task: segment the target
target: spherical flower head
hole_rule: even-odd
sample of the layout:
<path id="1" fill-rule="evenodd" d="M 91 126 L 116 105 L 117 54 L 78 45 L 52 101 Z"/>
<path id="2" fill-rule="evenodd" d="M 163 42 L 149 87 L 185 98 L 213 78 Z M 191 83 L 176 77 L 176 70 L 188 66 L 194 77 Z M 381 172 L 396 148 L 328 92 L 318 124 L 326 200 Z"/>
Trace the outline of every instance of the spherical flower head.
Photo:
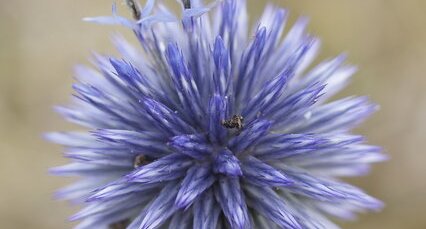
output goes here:
<path id="1" fill-rule="evenodd" d="M 134 229 L 175 228 L 211 229 L 222 228 L 243 229 L 258 228 L 339 228 L 326 217 L 353 219 L 359 212 L 381 209 L 382 203 L 359 189 L 339 180 L 343 177 L 361 175 L 367 173 L 371 163 L 382 161 L 386 158 L 378 147 L 367 144 L 364 138 L 349 132 L 374 112 L 377 106 L 364 97 L 351 97 L 329 102 L 329 98 L 346 86 L 355 68 L 345 63 L 345 57 L 341 56 L 325 61 L 314 67 L 310 67 L 319 50 L 319 40 L 305 31 L 308 19 L 302 18 L 283 35 L 284 26 L 288 15 L 287 11 L 273 6 L 268 6 L 259 20 L 249 30 L 245 0 L 226 0 L 207 5 L 197 1 L 183 1 L 181 17 L 175 16 L 165 5 L 149 0 L 143 8 L 133 1 L 129 1 L 135 20 L 119 16 L 115 9 L 112 17 L 91 18 L 86 20 L 107 24 L 120 24 L 132 29 L 139 42 L 138 46 L 133 46 L 118 35 L 113 40 L 121 54 L 120 58 L 94 54 L 93 62 L 97 70 L 86 67 L 76 67 L 77 83 L 73 86 L 75 95 L 71 106 L 56 109 L 67 119 L 87 128 L 87 132 L 65 132 L 48 134 L 49 139 L 64 146 L 72 163 L 52 169 L 55 174 L 81 176 L 82 180 L 58 192 L 57 196 L 87 205 L 70 219 L 82 221 L 76 228 L 123 228 Z"/>

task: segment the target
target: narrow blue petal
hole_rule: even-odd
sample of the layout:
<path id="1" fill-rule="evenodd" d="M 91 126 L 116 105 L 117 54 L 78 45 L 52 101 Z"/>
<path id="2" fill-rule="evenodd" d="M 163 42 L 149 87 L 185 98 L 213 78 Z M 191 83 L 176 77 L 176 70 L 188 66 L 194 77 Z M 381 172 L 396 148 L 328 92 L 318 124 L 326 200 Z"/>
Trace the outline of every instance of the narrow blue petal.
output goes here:
<path id="1" fill-rule="evenodd" d="M 302 229 L 301 225 L 297 221 L 294 217 L 293 214 L 285 200 L 281 198 L 277 195 L 275 191 L 268 187 L 246 185 L 245 184 L 244 188 L 246 192 L 248 204 L 251 208 L 255 209 L 258 213 L 271 220 L 283 228 L 287 228 Z"/>
<path id="2" fill-rule="evenodd" d="M 324 213 L 335 217 L 339 219 L 346 220 L 356 220 L 357 218 L 357 214 L 360 213 L 367 213 L 366 209 L 343 200 L 344 201 L 322 202 L 314 202 L 312 203 L 314 207 L 315 207 L 319 210 Z M 379 210 L 381 209 L 377 209 L 375 210 Z"/>
<path id="3" fill-rule="evenodd" d="M 89 17 L 83 18 L 84 21 L 94 23 L 109 25 L 122 25 L 131 28 L 135 26 L 135 24 L 129 20 L 123 17 L 121 17 L 115 16 L 117 17 L 109 16 L 100 16 L 96 17 Z"/>
<path id="4" fill-rule="evenodd" d="M 141 14 L 141 19 L 137 21 L 138 25 L 139 25 L 142 32 L 146 32 L 150 31 L 153 25 L 154 24 L 159 23 L 157 24 L 173 22 L 178 22 L 178 19 L 168 8 L 161 5 L 157 6 L 155 6 L 155 1 L 157 0 L 148 0 L 146 3 L 145 7 L 142 9 Z M 138 29 L 137 32 L 139 32 Z"/>
<path id="5" fill-rule="evenodd" d="M 72 159 L 76 162 L 93 164 L 109 166 L 125 167 L 132 168 L 134 160 L 134 156 L 124 153 L 121 155 L 111 155 L 102 153 L 98 153 L 97 150 L 81 149 L 70 149 L 64 152 L 65 157 Z"/>
<path id="6" fill-rule="evenodd" d="M 100 129 L 98 130 L 92 131 L 93 136 L 97 137 L 97 141 L 98 140 L 112 147 L 119 147 L 126 148 L 132 151 L 136 154 L 142 154 L 151 156 L 157 158 L 170 153 L 170 151 L 166 145 L 166 138 L 161 134 L 157 132 L 145 131 L 134 131 L 111 129 Z"/>
<path id="7" fill-rule="evenodd" d="M 299 82 L 297 82 L 295 86 L 295 90 L 299 90 L 313 83 L 317 82 L 321 82 L 322 84 L 326 84 L 329 78 L 332 77 L 335 72 L 339 70 L 339 68 L 343 65 L 347 58 L 347 56 L 343 54 L 342 54 L 334 58 L 326 60 L 322 62 L 316 66 L 302 77 Z"/>
<path id="8" fill-rule="evenodd" d="M 350 77 L 356 72 L 356 67 L 350 66 L 345 66 L 344 63 L 347 58 L 346 55 L 340 55 L 336 57 L 336 58 L 322 62 L 322 63 L 315 67 L 299 80 L 301 81 L 295 84 L 294 90 L 299 90 L 305 87 L 316 82 L 320 82 L 326 86 L 325 93 L 321 100 L 323 101 L 331 97 L 345 87 L 349 82 Z"/>
<path id="9" fill-rule="evenodd" d="M 302 167 L 309 166 L 321 165 L 321 164 L 325 165 L 352 164 L 366 164 L 380 162 L 388 158 L 382 152 L 382 148 L 377 146 L 368 145 L 360 144 L 354 144 L 347 147 L 344 141 L 339 147 L 335 148 L 332 147 L 328 148 L 319 148 L 314 152 L 306 155 L 302 154 L 295 157 L 291 159 L 291 161 Z M 355 143 L 360 143 L 358 142 L 352 142 Z M 350 138 L 345 138 L 348 140 Z M 347 142 L 349 144 L 353 143 Z"/>
<path id="10" fill-rule="evenodd" d="M 196 23 L 197 19 L 198 19 L 211 10 L 219 1 L 214 1 L 207 5 L 204 4 L 204 1 L 200 0 L 192 0 L 190 3 L 190 8 L 185 8 L 183 1 L 180 1 L 183 12 L 182 19 L 182 23 L 185 30 L 185 31 L 189 32 L 193 32 L 198 24 Z"/>
<path id="11" fill-rule="evenodd" d="M 212 155 L 214 150 L 212 148 L 208 143 L 205 138 L 205 136 L 201 134 L 196 134 L 198 135 L 179 135 L 172 138 L 170 140 L 168 144 L 178 152 L 186 155 L 196 159 L 202 159 L 206 157 L 207 156 Z"/>
<path id="12" fill-rule="evenodd" d="M 350 80 L 353 74 L 355 74 L 358 70 L 359 69 L 355 66 L 349 65 L 346 65 L 342 66 L 338 69 L 329 77 L 328 78 L 326 82 L 327 85 L 325 90 L 328 92 L 320 99 L 321 103 L 331 98 L 347 86 L 350 82 Z"/>
<path id="13" fill-rule="evenodd" d="M 265 160 L 273 160 L 289 158 L 296 156 L 300 157 L 306 155 L 307 159 L 305 160 L 309 160 L 311 156 L 315 156 L 319 150 L 323 150 L 327 152 L 334 150 L 339 152 L 349 145 L 361 143 L 365 140 L 362 136 L 352 135 L 331 135 L 323 134 L 325 135 L 317 134 L 270 134 L 262 139 L 256 147 L 254 155 L 260 159 Z M 328 161 L 330 157 L 320 157 Z"/>
<path id="14" fill-rule="evenodd" d="M 198 86 L 199 91 L 201 95 L 201 107 L 205 107 L 205 105 L 208 101 L 209 97 L 214 93 L 214 74 L 215 68 L 212 60 L 210 35 L 209 34 L 208 28 L 203 26 L 203 20 L 199 18 L 195 33 L 188 34 L 190 37 L 190 42 L 189 46 L 190 50 L 190 58 L 188 58 L 190 62 L 188 65 L 190 66 L 195 81 Z M 201 35 L 196 35 L 198 30 Z"/>
<path id="15" fill-rule="evenodd" d="M 198 17 L 209 11 L 209 8 L 205 7 L 206 8 L 197 7 L 196 8 L 186 9 L 184 11 L 184 18 L 187 18 Z"/>
<path id="16" fill-rule="evenodd" d="M 137 21 L 138 26 L 140 26 L 140 30 L 144 32 L 150 31 L 155 24 L 168 23 L 172 22 L 177 22 L 178 18 L 170 11 L 163 7 L 164 8 L 159 8 L 156 13 L 148 16 Z M 136 31 L 139 32 L 141 32 L 140 31 Z"/>
<path id="17" fill-rule="evenodd" d="M 286 51 L 295 51 L 290 49 L 295 49 L 303 40 L 306 36 L 306 35 L 305 31 L 309 21 L 309 19 L 305 17 L 301 17 L 295 23 L 287 34 L 285 38 L 282 43 L 282 51 L 286 49 Z"/>
<path id="18" fill-rule="evenodd" d="M 262 74 L 265 74 L 266 78 L 270 79 L 278 74 L 283 71 L 283 66 L 287 66 L 291 63 L 297 60 L 296 64 L 291 64 L 294 69 L 295 74 L 300 74 L 301 71 L 303 71 L 316 55 L 318 52 L 319 41 L 315 38 L 310 37 L 305 33 L 305 29 L 307 25 L 308 20 L 302 17 L 297 21 L 287 34 L 284 40 L 279 45 L 274 47 L 274 53 L 269 57 L 270 63 L 264 67 Z M 279 14 L 277 18 L 280 18 Z"/>
<path id="19" fill-rule="evenodd" d="M 332 177 L 354 177 L 363 176 L 369 174 L 371 170 L 371 165 L 367 164 L 359 163 L 353 163 L 347 162 L 349 163 L 343 163 L 337 164 L 333 163 L 325 164 L 321 164 L 313 166 L 305 166 L 301 168 L 306 169 L 308 169 L 313 173 L 319 176 Z"/>
<path id="20" fill-rule="evenodd" d="M 153 202 L 148 205 L 143 211 L 128 227 L 128 229 L 152 229 L 160 227 L 163 223 L 175 213 L 178 209 L 174 204 L 175 199 L 179 188 L 179 185 L 175 182 L 170 182 L 163 188 L 159 195 L 155 198 Z"/>
<path id="21" fill-rule="evenodd" d="M 55 107 L 54 108 L 55 112 L 62 116 L 66 121 L 79 125 L 83 127 L 91 128 L 102 127 L 106 128 L 110 127 L 111 122 L 106 124 L 105 120 L 99 120 L 93 119 L 88 114 L 76 109 L 74 109 L 70 107 L 57 106 Z"/>
<path id="22" fill-rule="evenodd" d="M 162 184 L 154 183 L 156 184 L 149 184 L 131 183 L 124 179 L 119 179 L 121 180 L 111 182 L 106 185 L 102 186 L 91 192 L 91 195 L 87 198 L 86 202 L 99 201 L 113 199 L 119 197 L 136 193 L 147 193 L 155 191 L 162 187 Z"/>
<path id="23" fill-rule="evenodd" d="M 270 81 L 265 84 L 263 88 L 252 98 L 250 100 L 247 105 L 243 108 L 242 115 L 249 121 L 255 117 L 266 113 L 270 109 L 273 104 L 277 102 L 278 99 L 283 92 L 288 79 L 293 73 L 289 71 L 285 71 L 277 77 Z"/>
<path id="24" fill-rule="evenodd" d="M 316 202 L 304 199 L 301 199 L 294 195 L 290 193 L 278 191 L 278 193 L 282 199 L 285 199 L 290 211 L 301 226 L 303 228 L 328 229 L 339 229 L 339 227 L 326 218 L 322 211 L 318 209 Z M 342 207 L 342 205 L 339 206 Z"/>
<path id="25" fill-rule="evenodd" d="M 226 134 L 226 130 L 221 124 L 223 120 L 225 120 L 228 115 L 228 101 L 227 97 L 224 97 L 216 94 L 211 97 L 209 104 L 209 108 L 208 110 L 209 116 L 209 120 L 208 124 L 209 136 L 210 141 L 214 143 L 223 143 L 225 139 L 227 132 Z"/>
<path id="26" fill-rule="evenodd" d="M 288 13 L 286 10 L 276 7 L 272 5 L 268 5 L 265 9 L 261 18 L 257 24 L 258 29 L 259 28 L 263 27 L 267 28 L 267 37 L 266 46 L 267 44 L 265 58 L 268 58 L 268 62 L 275 51 L 277 45 L 280 39 L 285 26 L 287 21 Z"/>
<path id="27" fill-rule="evenodd" d="M 180 154 L 171 154 L 148 164 L 140 167 L 130 174 L 126 176 L 131 182 L 146 183 L 148 184 L 172 180 L 175 180 L 179 178 L 184 176 L 186 169 L 192 165 L 193 163 L 188 157 Z"/>
<path id="28" fill-rule="evenodd" d="M 242 112 L 243 116 L 250 120 L 251 119 L 256 116 L 258 117 L 261 115 L 268 115 L 271 109 L 273 109 L 275 105 L 279 100 L 284 91 L 285 87 L 289 84 L 286 83 L 293 78 L 297 69 L 296 67 L 303 58 L 314 43 L 314 39 L 309 37 L 304 39 L 300 46 L 299 45 L 293 56 L 284 64 L 280 73 L 272 79 L 263 84 L 263 87 L 260 88 L 258 93 L 254 97 L 249 100 L 247 105 L 243 108 Z M 250 88 L 246 90 L 251 90 Z"/>
<path id="29" fill-rule="evenodd" d="M 96 23 L 110 25 L 122 25 L 129 28 L 133 29 L 135 27 L 135 23 L 132 21 L 123 17 L 117 15 L 117 8 L 115 3 L 113 4 L 112 5 L 112 12 L 113 16 L 109 16 L 93 17 L 85 18 L 83 19 L 84 21 Z"/>
<path id="30" fill-rule="evenodd" d="M 219 19 L 217 23 L 216 27 L 218 27 L 218 33 L 220 37 L 224 38 L 224 42 L 225 46 L 230 53 L 231 59 L 231 63 L 236 66 L 239 62 L 241 57 L 242 51 L 246 45 L 248 32 L 247 33 L 248 21 L 246 5 L 246 1 L 232 0 L 227 1 L 222 1 L 219 13 L 215 16 Z"/>
<path id="31" fill-rule="evenodd" d="M 125 82 L 126 86 L 133 94 L 136 97 L 146 96 L 154 98 L 159 98 L 159 94 L 155 89 L 155 85 L 150 82 L 147 77 L 140 72 L 136 67 L 129 63 L 123 60 L 119 60 L 114 58 L 110 58 L 111 65 L 113 66 L 116 72 L 118 77 L 124 82 Z"/>
<path id="32" fill-rule="evenodd" d="M 256 33 L 254 39 L 244 52 L 239 66 L 239 73 L 236 79 L 235 89 L 234 90 L 237 103 L 238 102 L 245 102 L 247 99 L 252 97 L 252 90 L 249 90 L 253 87 L 253 83 L 261 78 L 256 77 L 257 72 L 262 68 L 262 64 L 264 51 L 266 40 L 266 28 L 261 26 Z"/>
<path id="33" fill-rule="evenodd" d="M 355 127 L 367 118 L 378 109 L 377 105 L 369 102 L 369 100 L 365 97 L 351 97 L 339 100 L 315 108 L 305 114 L 305 116 L 295 120 L 287 126 L 285 127 L 284 132 L 302 133 L 304 132 L 317 133 L 341 133 L 349 130 Z"/>
<path id="34" fill-rule="evenodd" d="M 193 219 L 192 211 L 186 210 L 181 210 L 174 213 L 174 214 L 169 224 L 169 225 L 168 229 L 188 229 L 192 228 L 192 217 Z"/>
<path id="35" fill-rule="evenodd" d="M 110 225 L 121 221 L 126 220 L 132 217 L 142 210 L 139 208 L 132 208 L 134 209 L 129 209 L 125 211 L 121 211 L 113 212 L 108 214 L 96 215 L 85 219 L 81 221 L 82 222 L 75 227 L 73 228 L 77 229 L 83 229 L 104 228 L 110 228 Z"/>
<path id="36" fill-rule="evenodd" d="M 208 190 L 202 194 L 195 202 L 193 206 L 193 212 L 194 216 L 193 223 L 193 229 L 207 229 L 216 228 L 218 221 L 219 214 L 221 211 L 215 200 L 214 196 L 211 190 Z"/>
<path id="37" fill-rule="evenodd" d="M 183 12 L 182 21 L 183 27 L 186 32 L 192 33 L 195 31 L 198 24 L 196 20 L 211 9 L 204 7 L 192 7 L 189 9 L 184 9 Z"/>
<path id="38" fill-rule="evenodd" d="M 186 208 L 202 193 L 212 185 L 215 179 L 211 172 L 211 168 L 205 165 L 198 166 L 193 166 L 188 170 L 186 175 L 181 184 L 175 203 L 179 208 Z"/>
<path id="39" fill-rule="evenodd" d="M 261 138 L 267 134 L 272 123 L 271 121 L 265 120 L 259 119 L 261 120 L 256 120 L 248 126 L 244 128 L 242 132 L 237 136 L 230 140 L 229 147 L 233 152 L 239 153 L 252 146 L 256 145 L 256 144 Z"/>
<path id="40" fill-rule="evenodd" d="M 292 185 L 293 183 L 290 178 L 286 177 L 286 175 L 277 170 L 270 165 L 266 164 L 252 156 L 248 156 L 245 160 L 243 160 L 241 168 L 246 182 L 259 186 L 266 186 L 275 187 Z"/>
<path id="41" fill-rule="evenodd" d="M 144 203 L 148 203 L 155 195 L 157 193 L 145 193 L 142 195 L 134 195 L 136 194 L 129 195 L 125 195 L 114 199 L 99 201 L 101 202 L 92 202 L 86 207 L 81 210 L 76 214 L 70 217 L 70 220 L 74 221 L 98 215 L 106 215 L 124 211 L 128 211 L 132 209 L 137 208 L 144 205 Z"/>
<path id="42" fill-rule="evenodd" d="M 230 176 L 238 176 L 242 175 L 242 172 L 239 164 L 240 162 L 239 161 L 231 151 L 227 149 L 222 149 L 217 155 L 214 162 L 213 163 L 213 170 L 215 173 L 222 174 Z"/>
<path id="43" fill-rule="evenodd" d="M 268 79 L 276 75 L 281 71 L 280 67 L 284 66 L 287 61 L 293 56 L 297 48 L 303 40 L 305 35 L 307 34 L 299 33 L 298 39 L 292 39 L 292 42 L 284 40 L 281 45 L 279 45 L 284 27 L 287 21 L 289 13 L 284 9 L 280 9 L 273 5 L 268 5 L 265 9 L 257 27 L 265 26 L 268 30 L 267 39 L 267 53 L 264 57 L 268 59 L 267 65 L 263 66 L 260 74 L 264 76 Z M 316 56 L 318 49 L 319 43 L 317 39 L 315 39 L 315 44 L 312 45 L 301 58 L 299 63 L 296 67 L 295 73 L 298 75 L 303 72 Z M 299 23 L 298 23 L 292 28 L 300 28 Z"/>
<path id="44" fill-rule="evenodd" d="M 208 98 L 214 90 L 213 87 L 214 83 L 213 75 L 214 67 L 212 61 L 210 32 L 208 25 L 207 27 L 205 21 L 209 21 L 209 17 L 196 18 L 192 17 L 183 20 L 187 38 L 187 53 L 185 46 L 181 46 L 187 60 L 187 65 L 191 76 L 197 87 L 200 94 L 201 104 L 201 108 L 204 108 L 204 104 L 206 103 Z"/>
<path id="45" fill-rule="evenodd" d="M 119 176 L 124 174 L 129 171 L 129 167 L 127 166 L 106 165 L 90 164 L 75 162 L 69 164 L 52 168 L 48 171 L 51 173 L 56 175 L 65 176 L 86 176 L 91 177 L 111 175 L 112 176 Z"/>
<path id="46" fill-rule="evenodd" d="M 221 178 L 218 183 L 215 189 L 215 194 L 216 198 L 219 203 L 226 218 L 232 229 L 248 229 L 252 227 L 249 217 L 244 195 L 241 189 L 240 184 L 238 178 Z"/>
<path id="47" fill-rule="evenodd" d="M 214 86 L 215 92 L 222 96 L 226 96 L 230 88 L 232 81 L 230 70 L 230 56 L 229 52 L 226 48 L 223 39 L 219 36 L 217 36 L 214 45 L 213 54 L 213 58 L 215 65 L 215 71 L 213 77 Z"/>
<path id="48" fill-rule="evenodd" d="M 350 202 L 350 203 L 360 207 L 373 210 L 382 208 L 383 206 L 382 202 L 366 194 L 361 190 L 355 187 L 348 184 L 343 183 L 324 178 L 316 177 L 308 173 L 303 171 L 299 171 L 293 168 L 284 168 L 283 172 L 288 176 L 294 181 L 294 185 L 285 188 L 297 194 L 305 196 L 316 200 L 332 202 L 342 200 Z"/>
<path id="49" fill-rule="evenodd" d="M 302 117 L 318 100 L 324 93 L 323 91 L 326 86 L 319 83 L 314 83 L 303 88 L 299 91 L 294 92 L 294 94 L 286 96 L 286 98 L 279 102 L 273 109 L 272 115 L 272 119 L 277 123 L 277 129 L 280 129 L 280 127 L 286 126 L 297 118 Z"/>
<path id="50" fill-rule="evenodd" d="M 196 131 L 178 116 L 178 115 L 163 104 L 150 98 L 145 98 L 140 101 L 145 105 L 146 110 L 153 120 L 155 120 L 155 124 L 160 128 L 166 133 L 176 135 L 188 133 L 193 133 Z"/>
<path id="51" fill-rule="evenodd" d="M 111 57 L 109 60 L 120 78 L 125 84 L 126 91 L 131 91 L 133 96 L 139 98 L 143 95 L 156 99 L 172 109 L 177 109 L 176 102 L 170 87 L 168 84 L 168 80 L 166 80 L 167 74 L 162 73 L 151 63 L 145 61 L 144 56 L 140 55 L 141 50 L 136 46 L 129 43 L 122 35 L 114 34 L 113 41 L 117 49 L 120 53 L 122 57 L 122 61 Z M 114 65 L 113 61 L 118 62 L 119 69 L 122 68 L 125 74 L 119 74 L 117 69 Z M 132 73 L 136 71 L 136 75 Z M 80 74 L 85 76 L 88 74 Z"/>
<path id="52" fill-rule="evenodd" d="M 347 176 L 349 177 L 366 175 L 370 170 L 370 164 L 384 161 L 388 159 L 388 156 L 382 153 L 382 148 L 375 146 L 358 144 L 347 147 L 343 147 L 342 149 L 330 150 L 325 149 L 316 151 L 309 156 L 299 156 L 291 159 L 289 162 L 300 167 L 319 175 L 333 177 L 338 177 Z"/>
<path id="53" fill-rule="evenodd" d="M 189 71 L 182 53 L 176 44 L 169 44 L 167 48 L 166 55 L 168 63 L 172 71 L 172 80 L 175 87 L 176 93 L 178 94 L 180 101 L 183 106 L 188 112 L 192 112 L 192 118 L 194 118 L 198 121 L 201 121 L 205 112 L 204 111 L 201 105 L 200 93 L 196 83 L 195 82 L 191 72 Z"/>
<path id="54" fill-rule="evenodd" d="M 103 77 L 97 77 L 102 79 L 101 81 L 97 81 L 93 82 L 93 79 L 88 79 L 88 77 L 83 75 L 79 75 L 79 81 L 83 84 L 87 84 L 92 85 L 99 89 L 106 94 L 109 95 L 111 101 L 113 101 L 119 106 L 128 105 L 122 101 L 125 98 L 129 100 L 129 102 L 137 102 L 137 99 L 141 96 L 133 90 L 128 89 L 134 89 L 133 85 L 126 84 L 126 78 L 125 74 L 131 74 L 134 78 L 135 74 L 140 74 L 140 70 L 135 68 L 127 63 L 124 64 L 121 69 L 112 64 L 118 64 L 118 62 L 111 61 L 115 59 L 108 56 L 104 56 L 99 54 L 93 54 L 94 58 L 93 63 L 99 70 Z M 128 69 L 123 72 L 119 72 L 124 75 L 120 75 L 117 71 L 117 69 L 121 70 Z M 117 97 L 122 99 L 117 99 Z"/>
<path id="55" fill-rule="evenodd" d="M 100 144 L 96 142 L 94 137 L 87 133 L 83 132 L 52 132 L 44 135 L 45 139 L 46 139 L 57 144 L 59 144 L 66 147 L 88 147 L 99 146 Z"/>
<path id="56" fill-rule="evenodd" d="M 121 101 L 121 104 L 119 105 L 116 97 L 112 97 L 94 86 L 86 84 L 74 84 L 73 88 L 79 94 L 75 96 L 83 103 L 92 108 L 97 110 L 104 117 L 108 117 L 112 120 L 119 124 L 123 129 L 142 129 L 141 123 L 137 123 L 133 120 L 141 117 L 131 108 L 129 108 L 130 104 L 129 99 L 125 102 Z M 88 114 L 90 115 L 90 113 L 78 113 L 80 111 L 72 110 L 73 109 L 65 110 L 63 109 L 58 111 L 61 113 L 65 113 L 65 115 L 72 119 L 87 119 Z M 96 117 L 89 117 L 92 119 L 89 121 L 95 121 Z M 123 113 L 124 109 L 129 111 L 127 113 Z M 77 120 L 81 122 L 83 120 Z"/>
<path id="57" fill-rule="evenodd" d="M 109 179 L 113 179 L 115 178 L 110 178 L 102 177 L 104 178 L 96 177 L 89 177 L 80 180 L 72 184 L 60 189 L 54 193 L 54 197 L 58 199 L 65 200 L 69 200 L 73 203 L 84 203 L 87 198 L 91 193 L 94 190 L 98 187 L 103 185 L 109 181 Z"/>

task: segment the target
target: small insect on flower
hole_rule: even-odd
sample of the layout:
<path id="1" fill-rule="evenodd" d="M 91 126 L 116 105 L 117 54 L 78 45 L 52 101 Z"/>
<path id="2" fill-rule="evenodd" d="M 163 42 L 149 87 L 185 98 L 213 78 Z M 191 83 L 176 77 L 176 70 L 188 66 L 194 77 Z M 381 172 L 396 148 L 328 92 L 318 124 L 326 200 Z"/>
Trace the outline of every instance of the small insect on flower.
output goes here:
<path id="1" fill-rule="evenodd" d="M 68 120 L 85 127 L 89 131 L 52 133 L 47 136 L 52 141 L 64 146 L 70 164 L 51 169 L 54 174 L 81 176 L 80 181 L 59 191 L 57 196 L 86 206 L 70 219 L 80 221 L 78 229 L 152 229 L 156 228 L 205 229 L 228 228 L 234 229 L 315 228 L 331 229 L 338 228 L 327 216 L 347 220 L 355 218 L 358 212 L 381 210 L 382 203 L 359 189 L 342 181 L 342 177 L 363 175 L 368 172 L 371 164 L 386 159 L 379 147 L 368 144 L 364 137 L 350 132 L 378 108 L 365 97 L 351 97 L 332 101 L 328 100 L 346 86 L 356 68 L 345 63 L 345 55 L 329 59 L 316 66 L 310 66 L 319 52 L 319 39 L 306 32 L 307 18 L 301 18 L 284 34 L 284 28 L 288 15 L 286 10 L 270 5 L 250 29 L 244 0 L 223 0 L 204 5 L 202 0 L 180 1 L 183 13 L 181 19 L 159 1 L 148 0 L 143 8 L 135 0 L 127 2 L 133 14 L 134 20 L 119 16 L 114 6 L 112 17 L 86 18 L 92 22 L 124 25 L 134 33 L 138 41 L 134 46 L 118 35 L 113 40 L 121 56 L 118 58 L 95 54 L 93 60 L 95 68 L 78 67 L 76 71 L 75 96 L 71 106 L 58 108 L 58 112 Z"/>
<path id="2" fill-rule="evenodd" d="M 110 224 L 109 229 L 126 229 L 128 225 L 129 225 L 131 221 L 128 219 L 126 219 L 112 224 Z"/>
<path id="3" fill-rule="evenodd" d="M 244 118 L 240 115 L 233 115 L 233 117 L 231 119 L 227 120 L 222 120 L 222 122 L 221 122 L 224 127 L 231 129 L 235 128 L 239 130 L 243 128 L 243 124 Z"/>
<path id="4" fill-rule="evenodd" d="M 143 165 L 145 165 L 149 163 L 149 160 L 142 154 L 138 155 L 137 155 L 134 160 L 134 168 L 137 168 Z"/>

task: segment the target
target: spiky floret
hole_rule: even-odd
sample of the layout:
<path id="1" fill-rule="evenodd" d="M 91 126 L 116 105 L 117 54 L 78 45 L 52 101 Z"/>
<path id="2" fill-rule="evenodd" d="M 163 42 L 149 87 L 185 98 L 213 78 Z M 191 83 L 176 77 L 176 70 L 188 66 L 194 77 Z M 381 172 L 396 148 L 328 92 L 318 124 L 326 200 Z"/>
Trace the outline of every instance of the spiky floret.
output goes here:
<path id="1" fill-rule="evenodd" d="M 133 21 L 118 16 L 114 9 L 114 16 L 87 19 L 94 22 L 122 24 L 133 30 L 143 49 L 134 47 L 118 36 L 113 40 L 122 55 L 120 59 L 95 54 L 94 63 L 98 70 L 78 66 L 74 101 L 70 107 L 61 107 L 57 110 L 68 120 L 88 128 L 89 132 L 68 132 L 48 134 L 49 139 L 64 146 L 72 163 L 52 170 L 55 174 L 83 176 L 81 181 L 58 192 L 59 197 L 83 203 L 87 206 L 71 218 L 82 222 L 76 228 L 127 228 L 131 229 L 178 228 L 210 229 L 219 228 L 337 228 L 326 216 L 351 219 L 360 211 L 381 209 L 382 203 L 357 188 L 339 181 L 340 177 L 361 175 L 368 171 L 370 164 L 386 159 L 379 147 L 368 145 L 363 137 L 351 134 L 350 130 L 376 110 L 376 106 L 363 97 L 352 97 L 330 102 L 326 101 L 346 85 L 355 68 L 346 64 L 344 55 L 328 60 L 308 71 L 308 67 L 318 52 L 319 40 L 305 32 L 307 21 L 304 17 L 297 22 L 282 39 L 282 35 L 288 11 L 271 6 L 266 7 L 263 15 L 249 33 L 244 0 L 226 0 L 215 6 L 192 1 L 191 8 L 183 7 L 183 16 L 179 21 L 167 8 L 150 0 L 142 10 L 134 3 L 133 8 L 140 20 Z"/>

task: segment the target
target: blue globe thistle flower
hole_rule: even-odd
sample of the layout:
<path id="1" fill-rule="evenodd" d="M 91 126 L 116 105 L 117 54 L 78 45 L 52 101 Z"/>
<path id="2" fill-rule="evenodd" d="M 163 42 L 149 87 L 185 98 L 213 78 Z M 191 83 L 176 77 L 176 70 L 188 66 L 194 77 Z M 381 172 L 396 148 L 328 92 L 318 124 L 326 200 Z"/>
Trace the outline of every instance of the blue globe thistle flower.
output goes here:
<path id="1" fill-rule="evenodd" d="M 345 87 L 356 68 L 346 64 L 344 55 L 323 62 L 315 67 L 309 67 L 319 51 L 319 39 L 305 32 L 307 18 L 300 18 L 283 38 L 283 33 L 288 11 L 269 5 L 249 33 L 245 0 L 227 0 L 206 5 L 198 1 L 183 1 L 180 19 L 163 4 L 150 0 L 143 8 L 133 1 L 128 1 L 136 20 L 127 19 L 118 15 L 115 9 L 112 17 L 90 18 L 86 20 L 106 24 L 120 24 L 130 28 L 140 42 L 141 48 L 132 46 L 118 35 L 113 39 L 122 56 L 118 58 L 95 54 L 93 62 L 97 70 L 86 67 L 77 67 L 77 81 L 74 85 L 75 95 L 71 106 L 56 108 L 66 119 L 87 128 L 89 132 L 66 132 L 49 134 L 47 138 L 66 147 L 65 156 L 72 160 L 71 164 L 51 169 L 55 174 L 81 176 L 82 180 L 58 192 L 58 197 L 86 204 L 85 208 L 70 218 L 82 221 L 76 228 L 127 228 L 131 229 L 174 228 L 212 229 L 219 228 L 338 228 L 326 216 L 352 220 L 359 212 L 381 209 L 382 203 L 359 189 L 339 180 L 343 177 L 365 175 L 372 163 L 386 159 L 379 147 L 369 145 L 362 136 L 351 134 L 351 130 L 376 110 L 377 106 L 364 97 L 350 97 L 331 102 L 327 100 Z"/>

